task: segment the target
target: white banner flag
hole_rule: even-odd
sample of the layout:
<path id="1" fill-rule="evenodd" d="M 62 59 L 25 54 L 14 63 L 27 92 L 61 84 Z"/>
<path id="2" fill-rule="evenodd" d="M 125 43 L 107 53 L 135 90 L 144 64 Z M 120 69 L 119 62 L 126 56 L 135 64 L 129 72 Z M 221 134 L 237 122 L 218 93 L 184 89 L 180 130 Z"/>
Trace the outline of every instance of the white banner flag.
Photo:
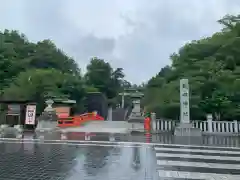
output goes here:
<path id="1" fill-rule="evenodd" d="M 25 124 L 31 125 L 35 125 L 36 111 L 36 105 L 27 105 L 26 111 L 26 115 Z"/>

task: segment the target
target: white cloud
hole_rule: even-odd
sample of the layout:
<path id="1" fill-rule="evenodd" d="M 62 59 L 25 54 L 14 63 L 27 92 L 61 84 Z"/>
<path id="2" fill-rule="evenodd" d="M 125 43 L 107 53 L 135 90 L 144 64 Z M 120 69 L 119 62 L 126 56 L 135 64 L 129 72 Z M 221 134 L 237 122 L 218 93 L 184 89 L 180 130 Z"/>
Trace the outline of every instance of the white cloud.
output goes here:
<path id="1" fill-rule="evenodd" d="M 59 47 L 63 49 L 70 55 L 75 57 L 81 68 L 85 67 L 91 56 L 99 56 L 111 62 L 114 67 L 124 67 L 128 80 L 138 83 L 145 81 L 155 74 L 165 65 L 170 63 L 169 59 L 169 55 L 179 49 L 184 42 L 210 35 L 221 28 L 216 21 L 226 14 L 238 13 L 240 9 L 240 0 L 210 0 L 206 1 L 198 0 L 150 0 L 100 0 L 102 1 L 90 0 L 86 1 L 80 0 L 72 0 L 68 1 L 62 0 L 20 0 L 16 1 L 12 0 L 1 0 L 0 13 L 0 29 L 16 29 L 26 34 L 30 39 L 35 41 L 47 38 L 52 39 Z"/>

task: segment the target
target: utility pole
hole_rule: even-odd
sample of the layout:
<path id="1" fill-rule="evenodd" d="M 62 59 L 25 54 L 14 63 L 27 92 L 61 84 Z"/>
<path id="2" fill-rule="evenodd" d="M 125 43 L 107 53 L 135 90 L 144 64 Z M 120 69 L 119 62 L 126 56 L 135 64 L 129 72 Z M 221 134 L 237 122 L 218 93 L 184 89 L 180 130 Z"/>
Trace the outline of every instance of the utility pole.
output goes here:
<path id="1" fill-rule="evenodd" d="M 122 98 L 121 107 L 124 108 L 125 100 L 125 96 L 131 95 L 132 94 L 124 91 L 121 93 L 118 94 L 122 96 Z"/>
<path id="2" fill-rule="evenodd" d="M 125 101 L 124 103 L 125 97 L 125 92 L 123 92 L 122 95 L 122 104 L 121 105 L 123 109 L 124 107 L 124 105 Z"/>

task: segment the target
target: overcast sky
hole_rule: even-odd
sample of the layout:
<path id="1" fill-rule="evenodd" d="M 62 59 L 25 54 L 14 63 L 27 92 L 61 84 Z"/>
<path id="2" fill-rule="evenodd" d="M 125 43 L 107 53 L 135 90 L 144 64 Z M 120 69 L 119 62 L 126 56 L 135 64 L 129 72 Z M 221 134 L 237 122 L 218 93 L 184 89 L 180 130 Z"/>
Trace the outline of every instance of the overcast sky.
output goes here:
<path id="1" fill-rule="evenodd" d="M 13 29 L 25 33 L 31 42 L 49 38 L 53 40 L 59 48 L 63 49 L 67 54 L 73 57 L 79 64 L 80 68 L 84 70 L 91 57 L 96 56 L 105 59 L 111 63 L 113 67 L 123 67 L 128 80 L 134 83 L 140 83 L 147 80 L 157 73 L 161 68 L 170 63 L 169 56 L 171 53 L 175 52 L 186 42 L 206 36 L 210 35 L 221 28 L 216 21 L 226 14 L 235 14 L 240 12 L 240 0 L 0 0 L 0 29 Z"/>

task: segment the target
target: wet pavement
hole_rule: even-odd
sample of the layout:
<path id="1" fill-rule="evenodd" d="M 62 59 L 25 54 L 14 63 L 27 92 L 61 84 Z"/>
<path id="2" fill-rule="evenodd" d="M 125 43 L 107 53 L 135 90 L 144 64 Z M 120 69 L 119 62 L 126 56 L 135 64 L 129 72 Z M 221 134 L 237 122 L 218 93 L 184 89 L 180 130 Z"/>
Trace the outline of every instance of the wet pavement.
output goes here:
<path id="1" fill-rule="evenodd" d="M 218 180 L 240 180 L 240 138 L 227 136 L 205 136 L 200 139 L 177 139 L 173 136 L 169 134 L 144 134 L 140 133 L 126 134 L 94 133 L 63 133 L 56 132 L 39 134 L 29 133 L 25 133 L 23 139 L 9 138 L 4 138 L 0 139 L 0 180 L 74 180 L 82 179 L 85 180 L 94 180 L 98 179 L 111 180 L 185 180 L 190 179 L 197 180 L 201 179 Z"/>
<path id="2" fill-rule="evenodd" d="M 188 179 L 197 180 L 240 180 L 240 148 L 208 147 L 187 146 L 181 145 L 172 146 L 170 145 L 157 145 L 153 148 L 155 148 L 157 160 L 157 167 L 160 179 L 165 179 L 184 180 Z"/>
<path id="3" fill-rule="evenodd" d="M 156 168 L 156 158 L 153 150 L 150 145 L 121 145 L 121 146 L 98 144 L 83 144 L 79 143 L 72 144 L 56 143 L 21 141 L 16 141 L 4 140 L 0 145 L 0 179 L 9 180 L 53 180 L 77 180 L 81 179 L 86 180 L 94 180 L 98 179 L 111 180 L 147 180 L 154 180 L 158 178 Z"/>

